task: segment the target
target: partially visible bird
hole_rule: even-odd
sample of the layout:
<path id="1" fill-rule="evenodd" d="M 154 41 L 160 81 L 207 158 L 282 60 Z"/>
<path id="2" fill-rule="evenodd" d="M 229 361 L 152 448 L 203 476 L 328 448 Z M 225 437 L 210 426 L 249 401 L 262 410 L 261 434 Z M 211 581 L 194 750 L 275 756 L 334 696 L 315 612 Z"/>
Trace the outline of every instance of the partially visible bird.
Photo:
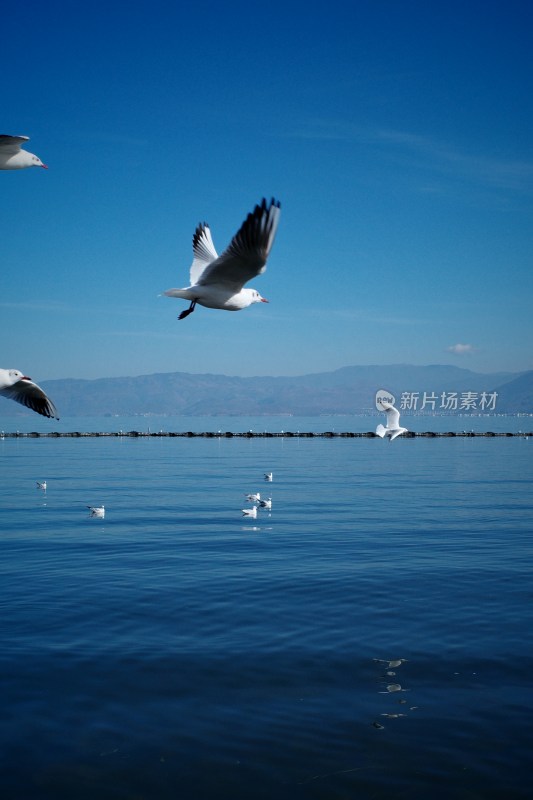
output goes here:
<path id="1" fill-rule="evenodd" d="M 275 236 L 280 216 L 280 203 L 273 198 L 269 203 L 263 198 L 261 204 L 255 206 L 254 211 L 250 213 L 223 253 L 219 256 L 215 249 L 208 224 L 204 222 L 198 225 L 193 236 L 193 260 L 190 270 L 190 286 L 185 288 L 173 288 L 162 293 L 166 296 L 179 298 L 191 301 L 189 308 L 180 313 L 178 319 L 183 319 L 193 312 L 197 303 L 206 307 L 231 311 L 241 310 L 256 302 L 269 302 L 253 288 L 243 288 L 247 282 L 265 271 L 267 261 Z"/>
<path id="2" fill-rule="evenodd" d="M 408 660 L 403 658 L 391 660 L 387 659 L 382 659 L 374 658 L 373 661 L 381 664 L 385 665 L 390 668 L 396 668 L 400 666 Z"/>
<path id="3" fill-rule="evenodd" d="M 35 155 L 21 148 L 21 145 L 30 140 L 28 136 L 20 136 L 0 135 L 0 170 L 13 170 L 36 166 L 48 169 L 48 167 Z"/>
<path id="4" fill-rule="evenodd" d="M 270 482 L 274 481 L 273 480 L 273 473 L 271 472 L 267 472 L 269 473 L 264 473 L 264 477 L 265 481 Z"/>
<path id="5" fill-rule="evenodd" d="M 12 399 L 21 404 L 46 417 L 51 418 L 59 419 L 57 410 L 52 402 L 41 388 L 28 377 L 18 370 L 10 369 L 0 369 L 0 395 Z"/>
<path id="6" fill-rule="evenodd" d="M 242 512 L 243 516 L 247 517 L 256 518 L 257 516 L 257 508 L 258 507 L 254 506 L 248 509 L 242 509 Z"/>
<path id="7" fill-rule="evenodd" d="M 384 402 L 382 404 L 386 412 L 387 424 L 385 427 L 381 424 L 378 425 L 376 429 L 376 434 L 382 438 L 389 437 L 390 441 L 403 434 L 408 432 L 409 430 L 399 425 L 400 412 L 393 406 Z"/>
<path id="8" fill-rule="evenodd" d="M 103 505 L 99 507 L 95 507 L 87 506 L 87 507 L 90 511 L 90 517 L 104 518 L 105 516 L 105 508 Z"/>
<path id="9" fill-rule="evenodd" d="M 271 510 L 272 506 L 272 498 L 268 498 L 268 499 L 264 500 L 266 499 L 259 500 L 259 507 Z"/>
<path id="10" fill-rule="evenodd" d="M 259 492 L 258 493 L 248 494 L 245 495 L 247 500 L 250 502 L 255 503 L 259 503 L 261 499 L 261 496 Z"/>
<path id="11" fill-rule="evenodd" d="M 38 489 L 42 490 L 46 493 L 47 485 L 46 481 L 41 482 L 37 481 L 36 484 Z"/>

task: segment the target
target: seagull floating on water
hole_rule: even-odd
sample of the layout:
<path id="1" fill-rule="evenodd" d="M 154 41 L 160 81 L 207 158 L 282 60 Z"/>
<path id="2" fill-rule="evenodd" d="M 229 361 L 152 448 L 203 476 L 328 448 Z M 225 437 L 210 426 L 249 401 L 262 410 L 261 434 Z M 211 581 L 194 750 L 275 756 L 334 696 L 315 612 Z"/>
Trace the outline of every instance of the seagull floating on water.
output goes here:
<path id="1" fill-rule="evenodd" d="M 21 404 L 46 417 L 51 418 L 59 419 L 57 410 L 52 402 L 41 388 L 28 377 L 18 370 L 10 369 L 0 369 L 0 394 Z"/>
<path id="2" fill-rule="evenodd" d="M 46 481 L 41 482 L 37 481 L 36 484 L 37 488 L 46 492 L 47 486 L 47 485 Z"/>
<path id="3" fill-rule="evenodd" d="M 246 509 L 242 509 L 242 512 L 243 516 L 247 517 L 256 518 L 257 516 L 257 508 L 258 507 L 254 506 L 252 508 Z"/>
<path id="4" fill-rule="evenodd" d="M 49 169 L 37 156 L 22 149 L 21 145 L 30 140 L 28 136 L 20 136 L 0 135 L 0 170 L 11 170 L 22 169 L 28 167 L 39 167 Z"/>
<path id="5" fill-rule="evenodd" d="M 385 665 L 390 668 L 395 668 L 400 666 L 408 660 L 403 658 L 391 660 L 387 659 L 382 659 L 374 658 L 373 661 L 381 664 Z"/>
<path id="6" fill-rule="evenodd" d="M 104 518 L 105 516 L 105 508 L 103 505 L 99 507 L 95 507 L 87 506 L 87 507 L 90 511 L 90 517 Z"/>
<path id="7" fill-rule="evenodd" d="M 247 282 L 265 271 L 267 261 L 275 236 L 280 216 L 280 203 L 273 198 L 268 205 L 264 198 L 248 216 L 223 253 L 219 256 L 215 249 L 208 224 L 204 222 L 198 225 L 193 236 L 193 260 L 190 270 L 190 286 L 182 289 L 174 288 L 163 292 L 165 296 L 180 298 L 191 301 L 189 308 L 179 314 L 178 319 L 183 319 L 193 312 L 197 303 L 205 307 L 233 311 L 241 310 L 256 302 L 269 302 L 253 288 L 243 288 Z"/>
<path id="8" fill-rule="evenodd" d="M 259 492 L 258 493 L 248 494 L 245 495 L 247 500 L 252 503 L 259 503 L 261 500 L 261 496 Z"/>
<path id="9" fill-rule="evenodd" d="M 273 480 L 273 473 L 271 472 L 267 472 L 269 473 L 264 473 L 264 477 L 265 481 L 270 482 L 274 481 Z"/>
<path id="10" fill-rule="evenodd" d="M 272 506 L 272 498 L 268 498 L 268 499 L 259 500 L 259 507 L 271 510 Z"/>
<path id="11" fill-rule="evenodd" d="M 400 412 L 392 405 L 382 402 L 382 405 L 386 412 L 387 420 L 387 424 L 385 427 L 381 424 L 378 425 L 376 429 L 376 434 L 382 438 L 389 437 L 390 441 L 403 434 L 408 432 L 409 430 L 399 425 Z"/>

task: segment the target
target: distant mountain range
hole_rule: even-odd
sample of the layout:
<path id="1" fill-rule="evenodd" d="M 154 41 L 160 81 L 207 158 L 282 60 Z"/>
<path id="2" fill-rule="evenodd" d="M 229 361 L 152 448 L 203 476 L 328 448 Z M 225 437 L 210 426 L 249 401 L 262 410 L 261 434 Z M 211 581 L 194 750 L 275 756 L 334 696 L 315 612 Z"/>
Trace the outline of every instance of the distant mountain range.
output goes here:
<path id="1" fill-rule="evenodd" d="M 350 366 L 333 371 L 293 377 L 235 377 L 215 374 L 163 373 L 135 377 L 105 378 L 91 380 L 65 379 L 46 381 L 41 384 L 58 407 L 61 416 L 140 415 L 274 415 L 281 414 L 306 415 L 363 413 L 375 410 L 374 399 L 377 389 L 386 389 L 394 394 L 399 406 L 403 395 L 410 411 L 446 413 L 461 410 L 461 403 L 467 402 L 466 411 L 492 411 L 503 413 L 533 412 L 533 371 L 521 373 L 479 373 L 449 365 L 414 366 L 410 365 L 390 365 L 386 366 Z"/>

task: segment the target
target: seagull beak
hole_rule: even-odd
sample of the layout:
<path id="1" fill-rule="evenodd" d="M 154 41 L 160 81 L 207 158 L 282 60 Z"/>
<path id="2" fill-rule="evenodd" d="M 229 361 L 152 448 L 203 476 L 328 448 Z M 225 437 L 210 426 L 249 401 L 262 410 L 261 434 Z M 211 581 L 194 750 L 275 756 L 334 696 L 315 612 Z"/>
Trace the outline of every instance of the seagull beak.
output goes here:
<path id="1" fill-rule="evenodd" d="M 46 164 L 42 163 L 40 166 L 45 169 L 48 169 L 48 166 Z"/>
<path id="2" fill-rule="evenodd" d="M 267 303 L 270 302 L 266 299 L 262 297 L 261 300 L 261 302 Z"/>
<path id="3" fill-rule="evenodd" d="M 27 376 L 23 376 L 20 380 L 25 380 L 29 381 L 33 380 L 31 378 Z"/>

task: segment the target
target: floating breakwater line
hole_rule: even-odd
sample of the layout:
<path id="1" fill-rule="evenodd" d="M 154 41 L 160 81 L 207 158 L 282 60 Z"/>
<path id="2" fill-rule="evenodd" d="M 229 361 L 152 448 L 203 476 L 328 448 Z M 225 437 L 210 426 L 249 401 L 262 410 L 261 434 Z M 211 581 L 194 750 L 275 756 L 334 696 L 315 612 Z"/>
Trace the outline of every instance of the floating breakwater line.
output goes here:
<path id="1" fill-rule="evenodd" d="M 170 431 L 146 432 L 142 431 L 94 432 L 23 432 L 1 432 L 0 438 L 93 438 L 97 437 L 126 438 L 172 438 L 176 437 L 185 438 L 259 438 L 379 438 L 375 432 L 336 432 L 332 431 L 320 432 L 283 431 L 279 432 L 257 432 L 253 431 L 241 432 L 198 432 L 186 431 L 176 432 Z M 474 437 L 517 437 L 526 438 L 533 437 L 533 432 L 491 432 L 457 431 L 439 432 L 429 431 L 421 432 L 409 431 L 398 438 L 421 438 Z"/>

